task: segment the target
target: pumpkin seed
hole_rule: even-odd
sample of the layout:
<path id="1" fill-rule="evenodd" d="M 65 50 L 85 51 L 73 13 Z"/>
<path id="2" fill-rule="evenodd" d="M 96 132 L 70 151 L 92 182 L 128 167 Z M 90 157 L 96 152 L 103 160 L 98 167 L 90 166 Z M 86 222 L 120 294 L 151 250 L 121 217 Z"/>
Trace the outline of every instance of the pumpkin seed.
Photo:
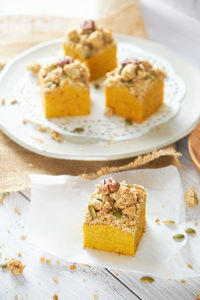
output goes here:
<path id="1" fill-rule="evenodd" d="M 120 75 L 124 67 L 122 66 L 119 70 L 119 75 Z"/>
<path id="2" fill-rule="evenodd" d="M 147 76 L 152 79 L 155 79 L 157 77 L 151 72 L 147 72 Z"/>
<path id="3" fill-rule="evenodd" d="M 120 210 L 115 210 L 117 211 L 113 212 L 113 216 L 117 217 L 116 218 L 116 219 L 120 219 L 122 216 L 122 211 Z"/>
<path id="4" fill-rule="evenodd" d="M 97 84 L 94 84 L 95 89 L 99 89 L 100 88 L 100 84 L 96 83 Z"/>
<path id="5" fill-rule="evenodd" d="M 173 239 L 177 240 L 181 240 L 185 238 L 185 235 L 183 234 L 177 234 L 173 236 Z"/>
<path id="6" fill-rule="evenodd" d="M 81 128 L 76 128 L 73 130 L 71 131 L 74 133 L 80 133 L 84 132 L 84 128 L 80 127 Z"/>
<path id="7" fill-rule="evenodd" d="M 127 81 L 124 81 L 124 85 L 128 87 L 134 86 L 133 85 L 133 81 L 131 80 Z"/>
<path id="8" fill-rule="evenodd" d="M 142 277 L 140 280 L 145 283 L 153 283 L 155 280 L 151 277 Z"/>
<path id="9" fill-rule="evenodd" d="M 130 119 L 125 119 L 125 121 L 126 125 L 131 126 L 133 123 L 134 122 Z"/>
<path id="10" fill-rule="evenodd" d="M 162 221 L 164 224 L 175 224 L 175 221 L 173 220 L 166 220 Z"/>
<path id="11" fill-rule="evenodd" d="M 88 57 L 91 56 L 92 51 L 88 49 L 88 50 L 83 51 L 82 53 L 84 57 Z"/>
<path id="12" fill-rule="evenodd" d="M 196 234 L 196 231 L 192 228 L 186 228 L 185 231 L 187 234 Z"/>
<path id="13" fill-rule="evenodd" d="M 89 205 L 88 208 L 88 210 L 92 218 L 95 218 L 96 216 L 96 211 L 93 205 Z"/>

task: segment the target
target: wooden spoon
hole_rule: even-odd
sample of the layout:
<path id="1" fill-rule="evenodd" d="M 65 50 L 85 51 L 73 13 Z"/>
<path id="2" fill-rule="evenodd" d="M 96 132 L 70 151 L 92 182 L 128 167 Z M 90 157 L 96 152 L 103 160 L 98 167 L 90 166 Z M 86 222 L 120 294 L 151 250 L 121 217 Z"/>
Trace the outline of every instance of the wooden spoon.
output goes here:
<path id="1" fill-rule="evenodd" d="M 194 165 L 198 171 L 199 173 L 200 171 L 200 124 L 198 124 L 198 125 L 190 134 L 188 140 L 188 150 L 192 161 Z"/>

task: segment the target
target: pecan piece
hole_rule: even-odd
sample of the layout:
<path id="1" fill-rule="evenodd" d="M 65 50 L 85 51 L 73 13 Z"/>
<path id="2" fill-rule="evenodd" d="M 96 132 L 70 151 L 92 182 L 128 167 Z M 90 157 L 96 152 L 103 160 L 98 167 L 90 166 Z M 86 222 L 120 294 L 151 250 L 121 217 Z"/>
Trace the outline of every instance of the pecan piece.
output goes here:
<path id="1" fill-rule="evenodd" d="M 91 20 L 85 20 L 82 24 L 81 26 L 83 34 L 84 33 L 89 33 L 94 31 L 95 29 L 95 23 L 94 21 L 90 19 Z"/>
<path id="2" fill-rule="evenodd" d="M 72 57 L 71 56 L 67 56 L 65 57 L 59 61 L 56 65 L 62 67 L 67 64 L 70 64 L 74 61 Z"/>
<path id="3" fill-rule="evenodd" d="M 120 185 L 119 181 L 116 180 L 116 179 L 109 177 L 109 178 L 102 180 L 99 186 L 98 185 L 99 190 L 102 194 L 107 195 L 111 193 L 115 192 L 119 189 Z"/>
<path id="4" fill-rule="evenodd" d="M 128 58 L 121 62 L 121 66 L 123 67 L 129 64 L 139 65 L 141 62 L 141 61 L 133 57 L 129 57 L 131 58 Z"/>

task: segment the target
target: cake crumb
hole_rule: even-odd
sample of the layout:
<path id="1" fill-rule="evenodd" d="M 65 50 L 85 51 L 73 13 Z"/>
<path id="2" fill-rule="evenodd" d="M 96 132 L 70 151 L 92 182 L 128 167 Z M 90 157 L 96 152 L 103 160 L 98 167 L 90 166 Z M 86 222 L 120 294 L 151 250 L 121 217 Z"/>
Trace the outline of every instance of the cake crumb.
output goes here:
<path id="1" fill-rule="evenodd" d="M 12 104 L 12 105 L 17 103 L 17 100 L 13 100 L 9 103 L 11 104 Z"/>
<path id="2" fill-rule="evenodd" d="M 45 262 L 45 257 L 43 256 L 40 257 L 40 262 L 43 263 Z"/>
<path id="3" fill-rule="evenodd" d="M 198 221 L 194 221 L 194 225 L 197 226 L 198 226 Z"/>
<path id="4" fill-rule="evenodd" d="M 9 196 L 9 192 L 5 192 L 7 193 L 3 193 L 1 197 L 0 195 L 0 204 L 2 204 L 7 196 L 8 194 Z"/>
<path id="5" fill-rule="evenodd" d="M 186 207 L 194 207 L 198 205 L 198 197 L 195 191 L 193 186 L 189 186 L 191 187 L 186 191 L 184 196 L 186 204 Z"/>
<path id="6" fill-rule="evenodd" d="M 21 261 L 14 258 L 12 258 L 8 261 L 7 265 L 7 269 L 11 271 L 13 273 L 11 274 L 17 275 L 21 274 L 26 266 L 24 265 L 22 265 Z"/>
<path id="7" fill-rule="evenodd" d="M 155 221 L 156 223 L 160 222 L 159 218 L 156 218 Z"/>
<path id="8" fill-rule="evenodd" d="M 53 300 L 58 300 L 58 295 L 56 294 L 55 293 L 52 297 Z"/>
<path id="9" fill-rule="evenodd" d="M 6 99 L 4 98 L 1 99 L 1 103 L 3 106 L 6 102 Z"/>
<path id="10" fill-rule="evenodd" d="M 9 235 L 11 232 L 9 228 L 8 231 Z"/>
<path id="11" fill-rule="evenodd" d="M 22 256 L 21 252 L 18 252 L 18 257 L 21 257 Z"/>
<path id="12" fill-rule="evenodd" d="M 15 207 L 14 210 L 20 217 L 21 213 L 18 208 Z"/>
<path id="13" fill-rule="evenodd" d="M 76 270 L 77 267 L 73 264 L 69 266 L 69 269 L 72 270 Z"/>
<path id="14" fill-rule="evenodd" d="M 93 297 L 95 300 L 99 298 L 99 295 L 98 294 L 94 294 Z"/>
<path id="15" fill-rule="evenodd" d="M 56 260 L 56 264 L 60 264 L 60 261 L 58 260 Z"/>
<path id="16" fill-rule="evenodd" d="M 62 143 L 62 139 L 59 133 L 54 130 L 51 130 L 50 133 L 51 138 L 56 141 L 60 143 L 61 141 Z"/>
<path id="17" fill-rule="evenodd" d="M 104 115 L 108 117 L 109 117 L 114 115 L 115 113 L 114 108 L 108 106 L 105 108 Z"/>
<path id="18" fill-rule="evenodd" d="M 186 265 L 189 267 L 187 268 L 193 268 L 191 264 Z"/>
<path id="19" fill-rule="evenodd" d="M 58 279 L 55 277 L 53 277 L 52 280 L 56 283 L 58 283 Z"/>
<path id="20" fill-rule="evenodd" d="M 186 280 L 181 280 L 182 285 L 183 284 L 186 284 Z"/>
<path id="21" fill-rule="evenodd" d="M 46 132 L 47 130 L 47 128 L 42 126 L 39 124 L 38 123 L 37 130 L 41 132 Z"/>
<path id="22" fill-rule="evenodd" d="M 40 143 L 43 143 L 44 141 L 44 139 L 37 137 L 33 137 L 33 139 L 34 139 Z"/>
<path id="23" fill-rule="evenodd" d="M 14 297 L 14 299 L 18 299 L 18 295 L 16 294 Z"/>
<path id="24" fill-rule="evenodd" d="M 51 263 L 51 260 L 50 259 L 46 259 L 46 263 L 49 264 Z"/>
<path id="25" fill-rule="evenodd" d="M 24 240 L 25 239 L 28 237 L 25 235 L 20 235 L 20 239 Z"/>
<path id="26" fill-rule="evenodd" d="M 27 65 L 27 69 L 32 72 L 33 72 L 36 76 L 41 68 L 41 65 L 40 64 L 35 62 L 31 62 L 31 63 Z"/>
<path id="27" fill-rule="evenodd" d="M 88 281 L 84 278 L 81 280 L 84 282 Z"/>
<path id="28" fill-rule="evenodd" d="M 25 126 L 28 122 L 28 120 L 26 119 L 25 120 L 24 118 L 23 123 Z"/>
<path id="29" fill-rule="evenodd" d="M 200 292 L 197 296 L 196 300 L 200 300 Z"/>

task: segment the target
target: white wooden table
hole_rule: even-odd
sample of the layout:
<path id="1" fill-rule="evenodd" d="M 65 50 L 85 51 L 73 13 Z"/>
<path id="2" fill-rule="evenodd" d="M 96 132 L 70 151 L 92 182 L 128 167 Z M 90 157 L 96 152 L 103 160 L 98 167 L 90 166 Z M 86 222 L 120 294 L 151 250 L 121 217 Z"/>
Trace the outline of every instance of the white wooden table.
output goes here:
<path id="1" fill-rule="evenodd" d="M 115 299 L 172 300 L 191 300 L 196 299 L 196 295 L 200 290 L 200 278 L 190 279 L 185 279 L 187 283 L 183 284 L 180 280 L 170 280 L 157 278 L 153 284 L 145 284 L 140 281 L 141 275 L 139 274 L 130 273 L 107 269 L 97 269 L 86 266 L 77 266 L 76 270 L 70 270 L 68 265 L 61 259 L 59 264 L 55 263 L 59 259 L 32 246 L 29 241 L 27 223 L 27 213 L 30 207 L 30 191 L 24 191 L 9 195 L 0 208 L 0 218 L 1 222 L 0 231 L 0 253 L 2 262 L 6 257 L 17 257 L 20 251 L 22 255 L 21 259 L 27 266 L 23 275 L 16 277 L 12 275 L 7 270 L 0 270 L 0 300 L 13 299 L 15 295 L 18 295 L 18 299 L 29 299 L 34 300 L 45 299 L 52 299 L 52 294 L 58 293 L 59 300 L 72 299 L 94 299 L 96 293 L 100 299 Z M 200 4 L 199 0 L 170 0 L 167 4 L 163 4 L 164 0 L 153 0 L 154 4 L 149 0 L 143 0 L 141 4 L 141 9 L 150 37 L 165 44 L 186 57 L 192 62 L 200 66 L 200 51 L 195 51 L 195 43 L 200 45 Z M 182 166 L 180 170 L 184 188 L 194 185 L 200 196 L 200 188 L 199 184 L 200 176 L 195 169 L 189 157 L 187 149 L 187 137 L 177 143 L 177 150 L 183 153 L 181 160 Z M 16 13 L 17 9 L 24 13 L 44 12 L 45 7 L 44 2 L 37 0 L 33 2 L 22 0 L 17 1 L 7 0 L 2 9 L 0 14 Z M 84 4 L 77 6 L 78 1 L 74 0 L 69 10 L 71 15 L 80 15 L 81 10 L 87 16 L 95 16 L 96 13 L 95 8 L 94 1 L 82 1 Z M 63 4 L 63 0 L 57 0 L 55 5 L 54 1 L 49 1 L 46 7 L 46 13 L 64 13 L 61 4 Z M 196 31 L 191 29 L 191 36 L 181 30 L 183 21 L 197 29 Z M 46 258 L 51 259 L 51 264 L 41 264 L 40 257 L 44 255 Z M 14 210 L 16 206 L 20 211 L 22 215 L 18 215 Z M 23 240 L 19 236 L 23 234 L 27 234 L 27 239 Z M 57 284 L 52 280 L 53 276 L 58 279 Z M 176 40 L 180 35 L 181 43 Z M 178 14 L 172 7 L 178 8 Z M 39 1 L 41 4 L 41 10 L 39 10 Z M 92 10 L 87 10 L 90 4 Z M 181 44 L 184 39 L 186 44 Z M 190 45 L 186 43 L 187 39 Z"/>

